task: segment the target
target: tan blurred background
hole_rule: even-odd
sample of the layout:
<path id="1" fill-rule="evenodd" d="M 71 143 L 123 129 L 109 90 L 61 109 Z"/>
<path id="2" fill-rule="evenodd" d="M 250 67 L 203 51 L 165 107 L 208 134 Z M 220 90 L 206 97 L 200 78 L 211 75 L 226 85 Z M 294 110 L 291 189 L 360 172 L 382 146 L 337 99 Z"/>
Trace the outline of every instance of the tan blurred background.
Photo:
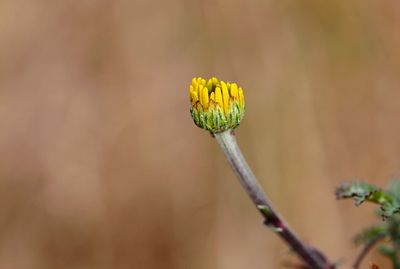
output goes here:
<path id="1" fill-rule="evenodd" d="M 195 269 L 284 268 L 282 263 L 289 259 L 286 248 L 272 232 L 262 226 L 262 221 L 235 179 L 215 141 L 205 132 L 195 127 L 188 113 L 188 86 L 193 76 L 214 76 L 236 81 L 246 89 L 247 116 L 238 130 L 239 143 L 271 199 L 305 241 L 320 248 L 333 260 L 342 258 L 348 267 L 357 250 L 351 243 L 352 236 L 362 227 L 372 224 L 375 220 L 373 207 L 354 208 L 351 202 L 336 202 L 333 189 L 343 181 L 362 178 L 383 186 L 400 172 L 400 34 L 400 3 L 393 1 L 302 1 L 260 0 L 238 1 L 215 0 L 193 1 L 173 0 L 169 1 L 121 0 L 43 1 L 2 0 L 0 7 L 0 268 L 10 269 L 85 268 L 158 268 Z M 377 254 L 367 257 L 363 269 L 373 260 L 385 269 L 385 263 Z"/>

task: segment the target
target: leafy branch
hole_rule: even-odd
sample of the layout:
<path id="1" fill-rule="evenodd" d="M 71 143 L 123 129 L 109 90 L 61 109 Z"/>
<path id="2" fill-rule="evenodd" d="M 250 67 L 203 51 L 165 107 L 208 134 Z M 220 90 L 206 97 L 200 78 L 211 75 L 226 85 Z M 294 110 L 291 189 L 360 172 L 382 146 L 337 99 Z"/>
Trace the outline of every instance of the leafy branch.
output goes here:
<path id="1" fill-rule="evenodd" d="M 357 181 L 350 183 L 346 183 L 336 189 L 336 195 L 337 199 L 353 199 L 357 207 L 364 202 L 369 202 L 380 205 L 377 211 L 378 214 L 384 221 L 372 227 L 366 229 L 355 237 L 355 243 L 364 245 L 362 250 L 356 259 L 353 264 L 353 268 L 358 268 L 366 255 L 373 247 L 377 243 L 385 239 L 388 241 L 378 247 L 380 253 L 389 258 L 392 262 L 394 269 L 400 269 L 399 251 L 400 245 L 400 213 L 400 199 L 400 181 L 392 180 L 386 190 L 380 188 L 365 182 Z"/>
<path id="2" fill-rule="evenodd" d="M 400 181 L 392 180 L 387 190 L 384 190 L 371 184 L 364 182 L 360 181 L 356 181 L 351 183 L 346 183 L 336 189 L 336 195 L 337 199 L 344 199 L 351 198 L 355 201 L 355 205 L 358 206 L 365 202 L 365 201 L 377 204 L 380 206 L 378 212 L 382 217 L 384 219 L 392 217 L 395 214 L 400 212 Z"/>

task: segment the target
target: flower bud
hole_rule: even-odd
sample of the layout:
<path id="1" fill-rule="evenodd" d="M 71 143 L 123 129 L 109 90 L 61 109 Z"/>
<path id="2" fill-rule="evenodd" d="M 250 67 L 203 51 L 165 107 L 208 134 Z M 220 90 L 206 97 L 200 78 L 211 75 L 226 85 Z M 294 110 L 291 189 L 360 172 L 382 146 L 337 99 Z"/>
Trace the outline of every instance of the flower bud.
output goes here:
<path id="1" fill-rule="evenodd" d="M 207 130 L 213 133 L 221 132 L 229 129 L 233 130 L 237 127 L 244 116 L 245 112 L 245 105 L 243 93 L 243 89 L 235 83 L 220 81 L 214 77 L 207 80 L 200 77 L 193 78 L 191 85 L 189 86 L 190 106 L 190 111 L 195 124 L 199 127 Z"/>

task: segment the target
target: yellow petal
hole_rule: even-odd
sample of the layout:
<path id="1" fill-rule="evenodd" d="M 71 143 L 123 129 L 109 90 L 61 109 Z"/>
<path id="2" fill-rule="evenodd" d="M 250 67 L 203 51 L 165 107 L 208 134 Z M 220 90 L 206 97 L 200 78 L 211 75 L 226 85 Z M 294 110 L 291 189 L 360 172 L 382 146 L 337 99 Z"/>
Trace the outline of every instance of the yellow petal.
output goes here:
<path id="1" fill-rule="evenodd" d="M 239 88 L 239 93 L 238 91 L 239 95 L 239 101 L 240 107 L 243 107 L 244 103 L 244 97 L 242 88 Z"/>
<path id="2" fill-rule="evenodd" d="M 215 77 L 212 78 L 213 84 L 214 85 L 216 86 L 218 83 L 218 79 Z"/>
<path id="3" fill-rule="evenodd" d="M 191 91 L 190 94 L 192 103 L 194 104 L 195 103 L 199 100 L 198 97 L 197 92 L 195 92 Z"/>
<path id="4" fill-rule="evenodd" d="M 215 100 L 218 105 L 223 109 L 223 102 L 221 90 L 218 86 L 215 91 Z"/>
<path id="5" fill-rule="evenodd" d="M 193 89 L 194 92 L 198 92 L 199 83 L 198 85 L 197 82 L 193 84 L 192 83 Z"/>
<path id="6" fill-rule="evenodd" d="M 222 89 L 223 103 L 223 107 L 225 115 L 227 116 L 229 111 L 229 100 L 230 98 L 227 86 L 224 84 L 222 84 Z"/>
<path id="7" fill-rule="evenodd" d="M 192 85 L 190 85 L 189 88 L 189 95 L 192 100 L 192 96 L 191 98 L 193 91 L 194 93 L 194 89 Z"/>
<path id="8" fill-rule="evenodd" d="M 207 83 L 207 87 L 210 91 L 211 89 L 212 91 L 213 85 L 212 79 L 209 79 Z"/>
<path id="9" fill-rule="evenodd" d="M 221 89 L 226 87 L 227 88 L 228 88 L 226 83 L 225 82 L 221 80 L 220 82 L 221 88 Z"/>
<path id="10" fill-rule="evenodd" d="M 203 99 L 202 97 L 203 104 L 203 108 L 206 109 L 207 109 L 209 104 L 209 100 L 208 91 L 206 87 L 204 87 L 203 90 Z"/>
<path id="11" fill-rule="evenodd" d="M 215 103 L 215 96 L 214 92 L 211 92 L 210 96 L 210 100 L 214 101 Z"/>
<path id="12" fill-rule="evenodd" d="M 200 104 L 204 105 L 203 104 L 203 95 L 202 93 L 203 89 L 203 85 L 199 85 L 198 88 L 198 93 Z"/>
<path id="13" fill-rule="evenodd" d="M 231 96 L 235 99 L 237 100 L 238 98 L 238 88 L 236 83 L 232 83 L 231 85 L 230 92 Z"/>
<path id="14" fill-rule="evenodd" d="M 228 95 L 229 93 L 228 88 L 226 83 L 223 81 L 219 82 L 221 83 L 221 88 L 222 92 L 226 90 L 228 91 Z"/>

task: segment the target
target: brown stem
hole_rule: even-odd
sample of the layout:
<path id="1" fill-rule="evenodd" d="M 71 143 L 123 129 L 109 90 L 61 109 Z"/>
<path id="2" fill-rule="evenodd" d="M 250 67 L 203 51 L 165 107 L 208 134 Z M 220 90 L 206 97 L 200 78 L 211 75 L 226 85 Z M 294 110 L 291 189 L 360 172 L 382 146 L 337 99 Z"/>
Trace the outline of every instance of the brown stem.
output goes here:
<path id="1" fill-rule="evenodd" d="M 373 247 L 373 246 L 386 236 L 382 234 L 383 235 L 378 236 L 374 239 L 367 243 L 358 255 L 353 263 L 353 268 L 355 269 L 359 268 L 360 265 L 362 261 L 368 253 Z"/>
<path id="2" fill-rule="evenodd" d="M 232 131 L 228 130 L 220 133 L 215 133 L 214 136 L 223 150 L 232 168 L 239 180 L 242 186 L 265 219 L 265 224 L 273 229 L 310 268 L 315 269 L 322 269 L 335 268 L 319 251 L 303 243 L 285 221 L 272 206 L 246 161 L 243 156 L 238 146 L 234 135 Z"/>

